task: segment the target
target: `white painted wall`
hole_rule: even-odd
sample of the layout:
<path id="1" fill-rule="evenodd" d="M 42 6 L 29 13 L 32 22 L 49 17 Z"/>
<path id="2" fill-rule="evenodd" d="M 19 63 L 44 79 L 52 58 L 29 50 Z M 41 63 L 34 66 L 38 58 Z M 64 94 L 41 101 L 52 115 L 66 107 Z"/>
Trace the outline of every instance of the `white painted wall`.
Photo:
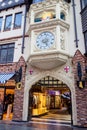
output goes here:
<path id="1" fill-rule="evenodd" d="M 75 1 L 76 7 L 75 5 L 76 9 L 76 14 L 77 28 L 78 40 L 79 40 L 78 44 L 78 48 L 77 49 L 74 41 L 75 40 L 74 25 L 73 14 L 72 1 L 70 4 L 69 13 L 69 15 L 67 11 L 67 22 L 69 23 L 70 27 L 68 32 L 67 33 L 67 39 L 66 37 L 67 42 L 67 46 L 69 49 L 67 50 L 70 56 L 74 56 L 76 50 L 78 49 L 84 54 L 85 51 L 84 46 L 84 40 L 82 30 L 81 20 L 80 11 L 81 11 L 80 6 L 80 1 L 78 0 Z M 13 23 L 10 31 L 5 31 L 2 29 L 0 33 L 0 39 L 2 39 L 14 37 L 21 36 L 23 33 L 24 18 L 25 6 L 24 4 L 23 6 L 19 7 L 15 7 L 14 9 L 10 9 L 3 11 L 0 12 L 0 17 L 4 17 L 3 23 L 3 27 L 4 29 L 5 16 L 11 14 L 13 15 L 13 19 L 12 19 L 14 22 L 14 14 L 19 12 L 23 11 L 22 22 L 22 27 L 19 29 L 15 29 L 14 31 L 13 27 Z M 15 42 L 14 59 L 13 63 L 14 62 L 17 62 L 19 60 L 20 56 L 23 56 L 25 60 L 26 61 L 27 61 L 30 54 L 30 45 L 31 47 L 30 39 L 31 41 L 30 36 L 26 38 L 25 39 L 25 45 L 24 54 L 21 54 L 22 40 L 22 38 L 21 38 L 10 40 L 0 42 L 0 44 L 4 44 L 8 43 Z M 30 35 L 28 34 L 29 24 L 30 24 L 29 21 L 31 21 L 29 16 L 27 14 L 26 20 L 27 24 L 26 22 L 26 34 Z M 59 5 L 55 5 L 57 6 L 56 9 L 56 11 L 58 6 L 59 8 Z M 59 10 L 58 11 L 59 13 Z"/>
<path id="2" fill-rule="evenodd" d="M 78 43 L 78 47 L 77 49 L 74 41 L 75 39 L 74 23 L 73 14 L 73 10 L 72 3 L 71 1 L 70 7 L 70 11 L 69 15 L 70 19 L 69 18 L 70 22 L 69 20 L 70 25 L 69 36 L 69 53 L 73 56 L 74 55 L 76 50 L 79 49 L 82 53 L 83 55 L 85 51 L 84 43 L 84 39 L 82 31 L 81 16 L 80 14 L 81 10 L 80 6 L 80 2 L 81 1 L 77 0 L 75 2 L 76 7 L 75 5 L 76 13 L 76 19 L 77 27 L 77 31 L 78 41 L 79 39 Z"/>
<path id="3" fill-rule="evenodd" d="M 0 17 L 3 17 L 2 29 L 0 33 L 0 39 L 5 39 L 6 38 L 13 37 L 17 36 L 22 35 L 23 31 L 24 17 L 24 10 L 25 6 L 20 6 L 22 7 L 18 6 L 20 7 L 16 7 L 12 9 L 13 8 L 6 10 L 0 12 Z M 23 12 L 22 17 L 22 27 L 19 29 L 13 29 L 13 26 L 15 13 L 19 13 L 17 12 Z M 12 21 L 11 30 L 9 31 L 4 31 L 5 18 L 7 15 L 11 15 L 12 13 Z"/>
<path id="4" fill-rule="evenodd" d="M 21 56 L 25 56 L 24 57 L 26 61 L 29 55 L 29 41 L 28 39 L 30 38 L 25 38 L 25 45 L 24 54 L 21 53 L 22 42 L 22 38 L 16 38 L 14 37 L 19 37 L 23 35 L 24 23 L 25 6 L 25 5 L 20 6 L 22 7 L 18 6 L 20 7 L 11 8 L 7 10 L 1 11 L 0 13 L 0 17 L 3 17 L 2 28 L 1 32 L 0 33 L 0 40 L 2 39 L 6 39 L 6 40 L 0 41 L 0 44 L 0 45 L 5 44 L 6 44 L 14 42 L 15 44 L 14 54 L 14 58 L 13 62 L 17 62 Z M 17 13 L 19 12 L 23 12 L 22 15 L 22 23 L 21 28 L 17 29 L 13 29 L 14 21 L 14 17 L 16 12 Z M 9 15 L 12 14 L 12 21 L 11 30 L 7 31 L 4 31 L 5 18 L 8 14 Z M 28 24 L 26 24 L 26 33 L 29 25 L 28 19 L 26 16 L 26 21 Z M 9 40 L 7 40 L 8 38 L 13 38 Z"/>

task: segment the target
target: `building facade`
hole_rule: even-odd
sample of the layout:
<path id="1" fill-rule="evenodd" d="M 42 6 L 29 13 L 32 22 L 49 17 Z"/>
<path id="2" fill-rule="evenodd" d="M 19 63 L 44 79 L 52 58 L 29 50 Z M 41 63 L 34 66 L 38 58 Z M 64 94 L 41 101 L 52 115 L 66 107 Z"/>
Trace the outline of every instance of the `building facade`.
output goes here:
<path id="1" fill-rule="evenodd" d="M 19 1 L 21 0 L 12 2 L 12 1 L 7 2 L 1 1 L 0 7 L 1 11 L 0 16 L 0 54 L 1 59 L 0 60 L 0 72 L 2 77 L 7 77 L 3 79 L 5 80 L 1 80 L 1 95 L 5 91 L 4 98 L 2 95 L 4 102 L 4 106 L 6 101 L 5 96 L 8 96 L 10 94 L 14 96 L 13 100 L 10 104 L 12 105 L 12 120 L 21 121 L 26 121 L 30 120 L 34 116 L 40 116 L 47 113 L 51 110 L 55 109 L 62 110 L 69 109 L 67 116 L 67 119 L 69 116 L 70 123 L 74 125 L 87 127 L 87 105 L 86 101 L 87 97 L 87 59 L 86 55 L 87 51 L 86 40 L 86 28 L 84 22 L 87 22 L 84 19 L 86 10 L 83 6 L 79 0 L 75 1 L 63 0 L 53 0 L 55 1 L 47 0 L 35 0 L 30 2 L 26 1 Z M 8 107 L 6 110 L 6 119 L 8 114 Z M 5 118 L 5 114 L 3 114 L 3 119 Z M 11 77 L 7 78 L 9 74 Z M 83 41 L 85 36 L 85 42 Z"/>
<path id="2" fill-rule="evenodd" d="M 3 119 L 10 119 L 9 114 L 5 114 L 7 113 L 7 110 L 8 104 L 12 104 L 16 102 L 14 99 L 14 94 L 16 86 L 15 78 L 11 78 L 15 76 L 15 72 L 17 72 L 20 68 L 22 65 L 22 70 L 24 74 L 25 72 L 25 62 L 23 58 L 24 48 L 25 45 L 24 44 L 28 38 L 27 34 L 26 36 L 25 33 L 25 28 L 27 19 L 26 16 L 28 8 L 27 3 L 27 1 L 17 1 L 13 0 L 15 1 L 0 1 L 0 89 L 1 100 L 3 107 L 2 105 L 1 110 L 0 114 L 2 119 L 2 112 L 3 114 Z M 24 83 L 24 77 L 23 79 L 23 85 Z M 8 103 L 9 99 L 11 102 Z M 13 104 L 12 107 L 11 105 L 12 109 L 13 109 Z M 2 111 L 2 107 L 4 108 Z M 25 57 L 27 57 L 26 55 Z M 14 110 L 15 112 L 15 109 Z"/>

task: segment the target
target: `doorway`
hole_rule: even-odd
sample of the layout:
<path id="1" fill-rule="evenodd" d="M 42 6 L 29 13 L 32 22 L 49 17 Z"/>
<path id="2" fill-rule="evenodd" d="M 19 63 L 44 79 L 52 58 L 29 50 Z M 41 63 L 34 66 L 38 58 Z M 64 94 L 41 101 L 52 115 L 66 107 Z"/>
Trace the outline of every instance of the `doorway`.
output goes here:
<path id="1" fill-rule="evenodd" d="M 36 119 L 40 119 L 57 120 L 62 122 L 66 122 L 71 123 L 72 111 L 71 98 L 71 94 L 70 90 L 66 84 L 65 84 L 61 81 L 49 76 L 45 76 L 47 77 L 43 78 L 36 83 L 32 86 L 29 92 L 30 97 L 29 98 L 29 108 L 31 108 L 29 115 L 29 117 L 31 113 L 31 118 L 32 120 Z"/>

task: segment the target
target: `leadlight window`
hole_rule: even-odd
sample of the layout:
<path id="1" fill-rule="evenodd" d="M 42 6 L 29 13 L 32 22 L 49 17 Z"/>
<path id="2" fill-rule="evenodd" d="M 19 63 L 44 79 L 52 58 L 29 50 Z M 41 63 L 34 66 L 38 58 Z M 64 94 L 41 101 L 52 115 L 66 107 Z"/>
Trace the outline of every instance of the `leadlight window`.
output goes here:
<path id="1" fill-rule="evenodd" d="M 63 86 L 61 87 L 66 86 L 63 82 L 52 77 L 48 76 L 38 81 L 37 85 L 45 86 L 46 88 L 46 86 L 49 87 L 59 87 Z"/>
<path id="2" fill-rule="evenodd" d="M 0 45 L 0 62 L 1 64 L 5 63 L 9 63 L 13 62 L 14 50 L 14 48 L 15 44 L 13 43 L 9 43 L 11 44 Z"/>
<path id="3" fill-rule="evenodd" d="M 2 28 L 2 23 L 3 17 L 0 17 L 0 32 Z"/>
<path id="4" fill-rule="evenodd" d="M 12 15 L 8 15 L 7 17 L 6 15 L 5 24 L 4 30 L 10 30 L 11 29 L 12 21 Z"/>
<path id="5" fill-rule="evenodd" d="M 87 0 L 81 0 L 81 5 L 82 9 L 86 7 L 87 5 Z"/>
<path id="6" fill-rule="evenodd" d="M 14 24 L 14 28 L 20 28 L 21 27 L 22 19 L 22 12 L 18 13 L 16 13 L 15 16 Z"/>

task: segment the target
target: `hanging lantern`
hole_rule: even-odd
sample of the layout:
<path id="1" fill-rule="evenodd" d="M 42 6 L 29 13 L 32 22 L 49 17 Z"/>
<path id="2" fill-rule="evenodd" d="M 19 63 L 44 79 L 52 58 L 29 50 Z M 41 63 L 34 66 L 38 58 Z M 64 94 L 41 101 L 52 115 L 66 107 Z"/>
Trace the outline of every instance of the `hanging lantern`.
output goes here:
<path id="1" fill-rule="evenodd" d="M 20 90 L 22 85 L 20 81 L 19 83 L 17 83 L 16 87 L 19 91 Z"/>
<path id="2" fill-rule="evenodd" d="M 79 81 L 81 81 L 82 75 L 82 71 L 80 62 L 78 62 L 77 65 L 77 74 L 79 78 Z"/>

